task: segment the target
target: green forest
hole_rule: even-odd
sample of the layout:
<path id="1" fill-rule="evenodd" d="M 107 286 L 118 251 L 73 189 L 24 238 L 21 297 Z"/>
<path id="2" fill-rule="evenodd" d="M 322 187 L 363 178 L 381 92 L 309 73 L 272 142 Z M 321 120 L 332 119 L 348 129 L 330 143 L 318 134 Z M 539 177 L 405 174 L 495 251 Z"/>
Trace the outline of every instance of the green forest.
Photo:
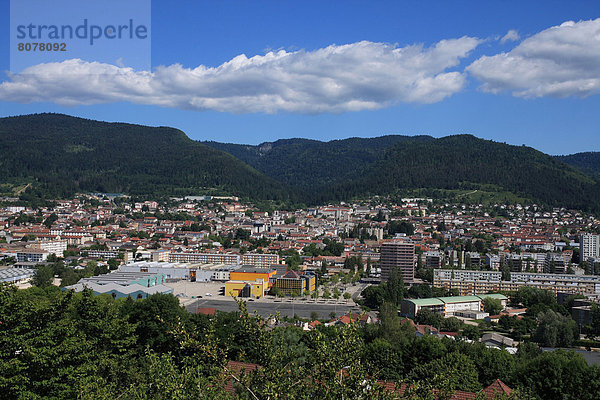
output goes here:
<path id="1" fill-rule="evenodd" d="M 589 163 L 584 165 L 571 162 L 569 158 L 554 158 L 529 147 L 508 145 L 478 138 L 471 135 L 457 135 L 436 139 L 429 136 L 403 136 L 391 135 L 368 139 L 355 138 L 325 142 L 302 139 L 281 140 L 256 146 L 203 142 L 208 145 L 228 152 L 269 176 L 281 182 L 290 182 L 301 188 L 312 188 L 309 202 L 317 203 L 335 200 L 345 200 L 359 196 L 392 194 L 400 190 L 420 189 L 427 188 L 431 189 L 506 192 L 549 205 L 598 210 L 600 189 L 596 174 L 590 172 Z"/>
<path id="2" fill-rule="evenodd" d="M 600 152 L 584 152 L 570 155 L 562 156 L 554 156 L 558 160 L 573 166 L 583 171 L 596 178 L 596 179 L 600 179 Z"/>
<path id="3" fill-rule="evenodd" d="M 93 192 L 120 193 L 153 197 L 205 194 L 232 194 L 255 199 L 284 200 L 289 199 L 292 192 L 283 185 L 269 178 L 228 154 L 191 140 L 182 131 L 165 127 L 148 127 L 137 125 L 99 122 L 57 114 L 39 114 L 0 119 L 0 179 L 1 183 L 33 183 L 23 195 L 24 198 L 40 198 L 53 199 L 73 196 L 77 192 Z"/>
<path id="4" fill-rule="evenodd" d="M 0 190 L 4 196 L 19 196 L 24 201 L 70 197 L 79 192 L 121 193 L 151 198 L 202 194 L 235 195 L 253 201 L 274 201 L 286 204 L 314 204 L 423 190 L 442 193 L 459 189 L 477 201 L 478 191 L 482 200 L 494 191 L 505 197 L 526 199 L 543 204 L 595 211 L 600 210 L 600 187 L 595 153 L 555 158 L 525 146 L 513 146 L 464 135 L 450 136 L 438 139 L 427 136 L 385 136 L 367 139 L 355 138 L 325 142 L 303 139 L 287 139 L 255 146 L 193 141 L 178 129 L 92 121 L 58 114 L 37 114 L 0 119 Z"/>
<path id="5" fill-rule="evenodd" d="M 499 379 L 515 390 L 512 399 L 596 399 L 600 388 L 600 367 L 589 367 L 580 355 L 567 351 L 541 352 L 534 343 L 521 344 L 516 355 L 463 340 L 441 340 L 432 336 L 416 337 L 413 326 L 397 317 L 395 307 L 384 304 L 379 312 L 381 324 L 332 326 L 319 325 L 315 330 L 305 331 L 295 326 L 273 325 L 260 317 L 248 314 L 242 302 L 238 313 L 217 313 L 213 316 L 188 313 L 173 295 L 156 295 L 136 301 L 95 295 L 90 291 L 75 293 L 50 286 L 21 290 L 4 285 L 0 287 L 0 399 L 189 399 L 329 399 L 354 398 L 387 399 L 398 398 L 398 394 L 385 390 L 381 382 L 407 383 L 405 399 L 448 399 L 455 390 L 476 392 Z M 243 374 L 233 371 L 229 360 L 258 364 L 257 371 Z M 228 383 L 232 383 L 234 391 L 224 391 Z"/>

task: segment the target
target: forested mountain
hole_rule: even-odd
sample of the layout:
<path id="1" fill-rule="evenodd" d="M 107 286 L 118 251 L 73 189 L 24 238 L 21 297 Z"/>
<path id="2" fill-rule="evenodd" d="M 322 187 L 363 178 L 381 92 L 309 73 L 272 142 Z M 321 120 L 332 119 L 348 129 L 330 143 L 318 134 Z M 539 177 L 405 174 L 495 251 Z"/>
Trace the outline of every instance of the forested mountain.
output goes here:
<path id="1" fill-rule="evenodd" d="M 327 142 L 297 139 L 285 140 L 253 146 L 206 142 L 211 146 L 227 151 L 248 163 L 260 171 L 280 181 L 294 183 L 303 188 L 313 188 L 311 202 L 346 199 L 356 196 L 392 193 L 400 189 L 428 188 L 477 190 L 484 186 L 495 190 L 511 192 L 523 197 L 553 205 L 560 205 L 588 209 L 598 209 L 600 205 L 600 187 L 595 179 L 550 156 L 529 147 L 509 145 L 481 139 L 468 135 L 457 135 L 437 139 L 427 136 L 410 137 L 404 136 L 386 136 L 370 139 L 350 139 Z"/>
<path id="2" fill-rule="evenodd" d="M 399 143 L 386 150 L 382 156 L 365 174 L 350 182 L 342 182 L 334 189 L 336 197 L 345 197 L 349 193 L 386 193 L 398 188 L 409 188 L 476 189 L 483 185 L 493 185 L 503 190 L 552 205 L 574 207 L 584 209 L 598 209 L 600 205 L 600 186 L 596 180 L 578 170 L 534 149 L 523 146 L 513 146 L 477 138 L 470 135 L 456 135 L 425 142 L 421 141 Z"/>
<path id="3" fill-rule="evenodd" d="M 149 127 L 129 124 L 100 122 L 56 114 L 39 114 L 0 119 L 0 183 L 21 182 L 33 182 L 30 191 L 47 198 L 70 196 L 79 191 L 120 192 L 137 195 L 184 195 L 206 193 L 228 193 L 255 199 L 287 199 L 291 193 L 285 186 L 262 174 L 230 155 L 192 140 L 179 130 L 166 127 Z"/>
<path id="4" fill-rule="evenodd" d="M 562 156 L 555 156 L 555 158 L 563 162 L 575 167 L 588 174 L 600 179 L 600 152 L 583 152 L 570 155 Z"/>
<path id="5" fill-rule="evenodd" d="M 353 138 L 324 142 L 306 139 L 285 139 L 263 143 L 257 146 L 212 142 L 203 142 L 207 145 L 229 153 L 271 177 L 282 182 L 289 182 L 301 188 L 313 189 L 317 187 L 324 188 L 348 180 L 353 180 L 375 163 L 380 157 L 384 150 L 398 143 L 413 142 L 428 142 L 435 139 L 428 136 L 409 136 L 389 135 L 375 138 Z"/>
<path id="6" fill-rule="evenodd" d="M 395 193 L 401 190 L 429 188 L 503 191 L 546 204 L 600 210 L 600 190 L 598 179 L 562 162 L 562 158 L 587 171 L 593 171 L 599 153 L 587 153 L 560 158 L 554 158 L 531 148 L 515 146 L 484 140 L 468 135 L 458 135 L 437 139 L 427 136 L 385 136 L 371 139 L 355 138 L 325 142 L 302 139 L 280 140 L 255 146 L 192 141 L 181 131 L 171 128 L 100 122 L 56 114 L 40 114 L 0 119 L 0 185 L 32 183 L 25 195 L 46 198 L 69 197 L 78 191 L 120 192 L 151 197 L 208 193 L 228 193 L 251 199 L 288 200 L 310 204 Z"/>

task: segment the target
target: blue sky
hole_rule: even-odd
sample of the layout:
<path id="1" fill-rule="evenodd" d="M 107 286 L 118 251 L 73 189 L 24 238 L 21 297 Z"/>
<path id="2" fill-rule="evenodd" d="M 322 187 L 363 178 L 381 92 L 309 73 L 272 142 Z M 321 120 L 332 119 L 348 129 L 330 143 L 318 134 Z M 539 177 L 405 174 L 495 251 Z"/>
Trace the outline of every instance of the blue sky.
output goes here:
<path id="1" fill-rule="evenodd" d="M 153 0 L 152 5 L 152 72 L 135 70 L 116 81 L 79 81 L 69 73 L 74 67 L 95 75 L 120 67 L 90 65 L 91 60 L 46 70 L 45 78 L 15 77 L 0 73 L 0 116 L 45 112 L 58 112 L 92 119 L 178 127 L 194 139 L 256 144 L 281 138 L 302 137 L 324 140 L 394 134 L 443 136 L 462 133 L 517 145 L 525 144 L 554 155 L 600 150 L 600 19 L 600 10 L 596 1 L 349 1 L 255 1 Z M 0 0 L 0 70 L 9 71 L 9 0 Z"/>

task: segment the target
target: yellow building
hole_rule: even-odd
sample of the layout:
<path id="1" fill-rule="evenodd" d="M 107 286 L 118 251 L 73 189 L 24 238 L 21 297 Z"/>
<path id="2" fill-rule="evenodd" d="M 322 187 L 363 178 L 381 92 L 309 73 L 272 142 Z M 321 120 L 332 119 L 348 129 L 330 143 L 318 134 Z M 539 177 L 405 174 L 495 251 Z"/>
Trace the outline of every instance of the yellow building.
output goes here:
<path id="1" fill-rule="evenodd" d="M 316 276 L 311 274 L 299 274 L 294 271 L 289 271 L 284 275 L 274 280 L 274 286 L 282 293 L 286 295 L 303 295 L 305 291 L 312 292 L 316 289 Z"/>
<path id="2" fill-rule="evenodd" d="M 262 279 L 258 279 L 257 281 L 249 281 L 231 280 L 225 283 L 225 295 L 235 297 L 249 297 L 257 299 L 263 297 L 266 290 L 268 290 L 268 286 L 267 282 Z"/>
<path id="3" fill-rule="evenodd" d="M 230 273 L 230 281 L 257 281 L 261 279 L 268 284 L 270 278 L 276 274 L 276 270 L 271 268 L 261 268 L 244 266 L 236 270 L 232 270 Z"/>

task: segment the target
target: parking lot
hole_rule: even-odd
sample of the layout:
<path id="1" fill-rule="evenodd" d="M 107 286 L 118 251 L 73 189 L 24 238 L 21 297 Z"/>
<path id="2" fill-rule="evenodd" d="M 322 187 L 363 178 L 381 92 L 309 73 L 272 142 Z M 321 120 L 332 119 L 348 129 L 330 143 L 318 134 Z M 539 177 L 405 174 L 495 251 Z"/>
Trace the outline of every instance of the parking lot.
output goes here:
<path id="1" fill-rule="evenodd" d="M 180 298 L 187 298 L 187 299 L 200 297 L 214 297 L 219 296 L 220 290 L 225 285 L 220 282 L 191 282 L 184 280 L 176 282 L 171 282 L 164 284 L 173 289 L 173 294 Z M 225 296 L 220 296 L 222 298 Z"/>
<path id="2" fill-rule="evenodd" d="M 360 312 L 360 307 L 350 299 L 315 299 L 307 297 L 293 298 L 279 298 L 272 296 L 266 296 L 259 299 L 244 299 L 250 312 L 256 311 L 263 316 L 268 316 L 277 312 L 284 316 L 292 317 L 296 315 L 303 318 L 309 318 L 314 311 L 321 318 L 328 318 L 330 314 L 334 313 L 338 316 L 351 312 Z M 195 313 L 198 308 L 208 307 L 227 312 L 237 311 L 238 307 L 233 297 L 222 295 L 223 282 L 191 282 L 182 280 L 177 282 L 170 282 L 165 285 L 173 289 L 173 294 L 179 298 L 181 303 L 188 311 Z"/>
<path id="3" fill-rule="evenodd" d="M 254 301 L 246 301 L 247 308 L 250 313 L 256 312 L 263 317 L 274 315 L 279 312 L 281 316 L 293 317 L 295 315 L 301 318 L 310 318 L 313 312 L 317 313 L 318 317 L 328 319 L 333 312 L 337 317 L 351 312 L 361 313 L 360 308 L 352 303 L 344 304 L 321 302 L 303 302 L 298 300 L 292 301 L 266 301 L 256 300 Z M 235 302 L 226 300 L 222 295 L 218 298 L 206 298 L 191 300 L 185 307 L 189 312 L 195 313 L 198 308 L 214 308 L 220 311 L 228 312 L 237 311 L 238 307 Z"/>

